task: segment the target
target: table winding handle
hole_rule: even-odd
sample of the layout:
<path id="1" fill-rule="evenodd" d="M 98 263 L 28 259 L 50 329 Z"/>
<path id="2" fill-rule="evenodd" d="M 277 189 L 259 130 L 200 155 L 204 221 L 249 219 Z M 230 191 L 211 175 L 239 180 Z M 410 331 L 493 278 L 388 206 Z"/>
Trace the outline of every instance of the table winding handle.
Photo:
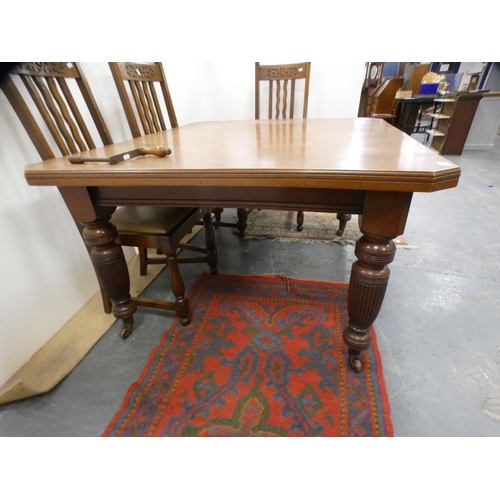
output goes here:
<path id="1" fill-rule="evenodd" d="M 171 149 L 163 146 L 150 147 L 146 146 L 143 146 L 139 148 L 139 149 L 142 155 L 146 155 L 149 154 L 154 155 L 160 157 L 164 157 L 171 154 Z"/>

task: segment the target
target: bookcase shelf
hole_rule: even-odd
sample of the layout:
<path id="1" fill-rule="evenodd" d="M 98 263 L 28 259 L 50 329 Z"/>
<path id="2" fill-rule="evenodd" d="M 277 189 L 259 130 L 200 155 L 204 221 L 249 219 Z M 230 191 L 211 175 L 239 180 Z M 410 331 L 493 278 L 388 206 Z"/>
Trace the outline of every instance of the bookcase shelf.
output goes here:
<path id="1" fill-rule="evenodd" d="M 431 119 L 429 126 L 425 133 L 432 138 L 431 149 L 443 155 L 461 155 L 467 136 L 480 100 L 487 91 L 471 91 L 469 92 L 458 92 L 451 94 L 445 98 L 438 98 L 434 100 L 434 107 L 433 112 L 429 116 Z"/>

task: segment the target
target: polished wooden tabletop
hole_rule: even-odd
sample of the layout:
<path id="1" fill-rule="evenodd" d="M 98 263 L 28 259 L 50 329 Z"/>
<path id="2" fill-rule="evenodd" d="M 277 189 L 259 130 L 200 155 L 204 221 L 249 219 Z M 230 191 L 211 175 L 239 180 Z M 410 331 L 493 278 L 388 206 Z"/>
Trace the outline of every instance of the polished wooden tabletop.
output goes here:
<path id="1" fill-rule="evenodd" d="M 370 118 L 349 119 L 261 120 L 200 122 L 82 153 L 82 157 L 107 157 L 143 146 L 166 146 L 173 151 L 168 157 L 145 156 L 114 165 L 94 162 L 78 165 L 70 164 L 67 156 L 27 166 L 25 173 L 29 185 L 78 186 L 188 186 L 198 182 L 205 186 L 271 186 L 374 190 L 412 192 L 431 192 L 456 186 L 460 175 L 460 168 L 382 120 Z"/>

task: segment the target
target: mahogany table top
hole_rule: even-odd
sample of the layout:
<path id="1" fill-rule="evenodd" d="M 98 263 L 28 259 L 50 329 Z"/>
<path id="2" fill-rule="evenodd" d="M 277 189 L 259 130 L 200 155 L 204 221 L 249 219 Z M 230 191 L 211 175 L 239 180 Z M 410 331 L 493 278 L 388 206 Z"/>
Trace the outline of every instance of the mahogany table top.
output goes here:
<path id="1" fill-rule="evenodd" d="M 82 157 L 107 157 L 143 146 L 166 146 L 173 151 L 168 157 L 145 156 L 115 165 L 99 163 L 70 164 L 67 156 L 26 166 L 25 175 L 30 185 L 74 186 L 256 186 L 324 188 L 411 192 L 431 192 L 456 186 L 460 175 L 460 168 L 382 120 L 370 118 L 347 119 L 309 119 L 224 121 L 200 122 L 82 153 Z"/>

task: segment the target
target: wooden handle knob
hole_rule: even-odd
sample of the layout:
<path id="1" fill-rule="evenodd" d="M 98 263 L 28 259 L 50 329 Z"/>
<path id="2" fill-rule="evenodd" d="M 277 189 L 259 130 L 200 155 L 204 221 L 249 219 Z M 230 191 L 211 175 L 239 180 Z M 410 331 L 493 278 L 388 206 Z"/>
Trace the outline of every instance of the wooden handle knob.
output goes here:
<path id="1" fill-rule="evenodd" d="M 72 156 L 68 158 L 69 162 L 73 164 L 83 164 L 84 162 L 84 160 L 80 157 L 78 157 Z"/>
<path id="2" fill-rule="evenodd" d="M 142 155 L 145 155 L 150 154 L 155 155 L 159 157 L 164 157 L 170 154 L 171 154 L 171 150 L 168 148 L 163 147 L 165 146 L 158 146 L 156 147 L 141 147 L 140 150 Z"/>

